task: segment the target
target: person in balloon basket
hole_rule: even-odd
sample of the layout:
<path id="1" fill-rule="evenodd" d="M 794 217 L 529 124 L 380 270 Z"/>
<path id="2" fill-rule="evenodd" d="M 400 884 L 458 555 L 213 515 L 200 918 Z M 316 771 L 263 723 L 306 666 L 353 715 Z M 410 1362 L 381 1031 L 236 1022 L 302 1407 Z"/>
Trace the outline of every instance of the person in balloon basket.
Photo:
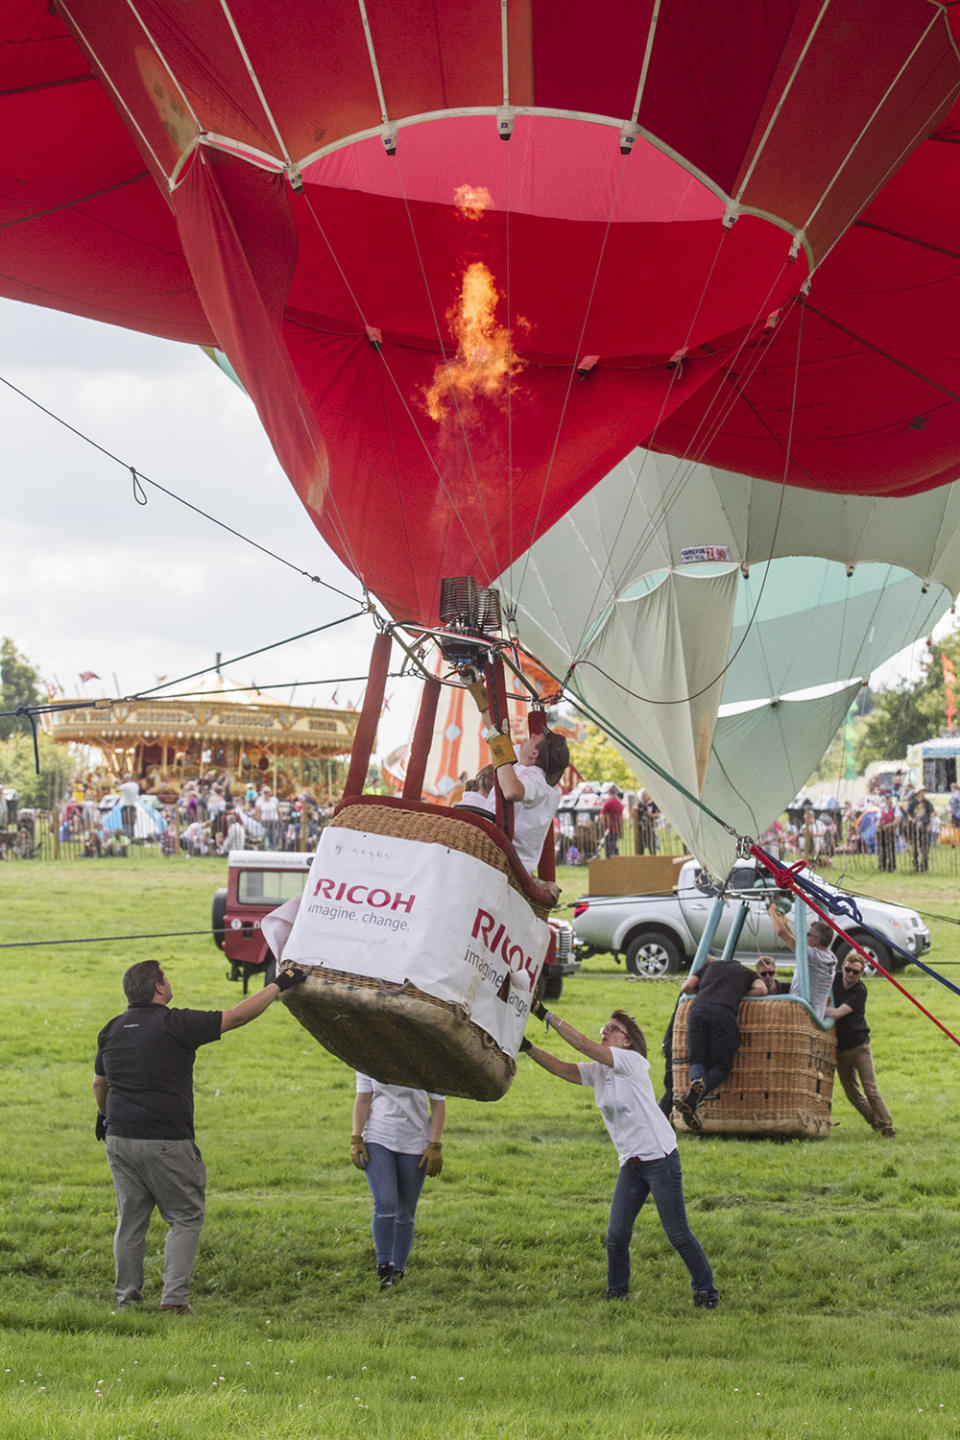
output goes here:
<path id="1" fill-rule="evenodd" d="M 594 1098 L 618 1155 L 619 1168 L 606 1233 L 607 1267 L 607 1300 L 627 1299 L 631 1278 L 630 1245 L 636 1219 L 648 1197 L 652 1194 L 664 1232 L 689 1271 L 695 1306 L 715 1310 L 720 1299 L 709 1260 L 687 1221 L 677 1137 L 659 1106 L 652 1086 L 645 1035 L 635 1019 L 617 1008 L 602 1028 L 600 1042 L 592 1040 L 535 1000 L 530 1010 L 563 1040 L 588 1060 L 568 1063 L 524 1038 L 520 1046 L 534 1062 L 552 1074 L 571 1083 L 593 1087 Z"/>
<path id="2" fill-rule="evenodd" d="M 525 869 L 533 875 L 538 865 L 544 843 L 553 825 L 560 799 L 559 783 L 570 762 L 567 741 L 558 733 L 548 729 L 528 736 L 516 751 L 510 738 L 492 726 L 486 684 L 465 671 L 464 678 L 469 680 L 469 689 L 479 709 L 496 774 L 496 783 L 504 798 L 514 804 L 514 847 Z M 493 791 L 486 798 L 486 809 L 492 819 L 497 814 Z M 560 889 L 551 882 L 547 886 L 557 899 Z"/>
<path id="3" fill-rule="evenodd" d="M 833 1004 L 827 1006 L 826 1015 L 834 1019 L 837 1045 L 836 1071 L 848 1100 L 870 1125 L 885 1137 L 892 1138 L 896 1133 L 890 1114 L 877 1086 L 870 1042 L 870 1030 L 865 1018 L 867 987 L 863 980 L 864 961 L 858 953 L 851 949 L 844 958 L 834 981 L 832 993 Z"/>
<path id="4" fill-rule="evenodd" d="M 687 1045 L 689 1068 L 689 1086 L 687 1092 L 675 1105 L 689 1129 L 699 1132 L 703 1126 L 697 1109 L 703 1098 L 719 1087 L 729 1077 L 741 1040 L 738 1016 L 740 1002 L 746 996 L 762 996 L 768 994 L 766 979 L 736 961 L 710 956 L 702 969 L 688 976 L 681 987 L 681 993 L 696 995 L 687 1017 Z"/>
<path id="5" fill-rule="evenodd" d="M 442 1135 L 446 1117 L 445 1097 L 422 1090 L 383 1083 L 357 1071 L 350 1153 L 352 1163 L 364 1172 L 374 1200 L 372 1230 L 380 1289 L 385 1291 L 405 1275 L 415 1232 L 415 1214 L 425 1178 L 440 1175 L 443 1166 Z"/>
<path id="6" fill-rule="evenodd" d="M 305 972 L 290 968 L 279 972 L 276 979 L 228 1010 L 171 1009 L 172 986 L 159 962 L 148 959 L 128 967 L 121 980 L 128 1007 L 99 1032 L 92 1090 L 97 1104 L 96 1139 L 104 1140 L 118 1205 L 118 1221 L 114 1238 L 115 1292 L 120 1309 L 143 1302 L 145 1238 L 155 1207 L 169 1226 L 165 1246 L 161 1310 L 192 1315 L 188 1297 L 192 1272 L 205 1215 L 206 1170 L 194 1136 L 193 1070 L 196 1050 L 260 1016 L 281 992 L 305 980 Z"/>
<path id="7" fill-rule="evenodd" d="M 763 981 L 768 995 L 789 994 L 790 987 L 789 982 L 778 980 L 776 961 L 769 955 L 760 955 L 754 968 L 757 974 Z"/>
<path id="8" fill-rule="evenodd" d="M 807 998 L 811 1007 L 822 1020 L 825 1016 L 837 965 L 837 955 L 829 948 L 834 934 L 828 925 L 819 919 L 810 923 L 807 934 L 807 962 L 810 994 Z M 796 949 L 796 938 L 793 928 L 778 907 L 775 900 L 770 900 L 768 910 L 775 933 L 788 947 Z M 790 986 L 790 994 L 799 995 L 799 969 L 795 969 Z"/>

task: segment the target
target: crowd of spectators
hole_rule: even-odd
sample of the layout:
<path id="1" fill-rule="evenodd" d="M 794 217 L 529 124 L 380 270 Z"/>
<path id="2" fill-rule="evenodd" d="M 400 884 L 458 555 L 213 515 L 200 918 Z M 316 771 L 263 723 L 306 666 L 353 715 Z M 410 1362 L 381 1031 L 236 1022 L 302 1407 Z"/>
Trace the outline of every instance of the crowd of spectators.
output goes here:
<path id="1" fill-rule="evenodd" d="M 828 860 L 835 855 L 869 855 L 875 857 L 880 871 L 896 871 L 898 856 L 906 855 L 916 872 L 928 870 L 930 850 L 938 845 L 960 846 L 960 785 L 953 783 L 946 809 L 939 813 L 924 787 L 913 785 L 898 771 L 892 782 L 867 791 L 857 801 L 828 801 L 816 807 L 801 797 L 787 813 L 786 821 L 775 821 L 760 842 L 779 859 L 803 858 L 814 865 Z"/>
<path id="2" fill-rule="evenodd" d="M 50 824 L 60 847 L 67 846 L 82 859 L 129 855 L 131 847 L 156 846 L 165 857 L 181 851 L 192 857 L 224 854 L 232 849 L 307 850 L 315 848 L 323 824 L 334 808 L 304 789 L 289 796 L 276 796 L 269 781 L 239 780 L 225 772 L 214 772 L 176 785 L 155 775 L 142 782 L 129 774 L 117 777 L 94 773 L 75 777 Z"/>

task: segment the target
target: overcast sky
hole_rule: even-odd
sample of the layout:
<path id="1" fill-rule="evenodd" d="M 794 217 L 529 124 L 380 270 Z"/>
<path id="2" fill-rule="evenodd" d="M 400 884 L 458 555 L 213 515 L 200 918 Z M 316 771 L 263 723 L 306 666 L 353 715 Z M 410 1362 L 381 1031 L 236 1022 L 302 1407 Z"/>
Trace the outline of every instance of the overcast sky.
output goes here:
<path id="1" fill-rule="evenodd" d="M 0 299 L 0 375 L 121 459 L 119 465 L 0 384 L 3 498 L 0 550 L 0 635 L 9 635 L 46 680 L 56 678 L 69 695 L 131 694 L 155 685 L 159 676 L 178 677 L 230 658 L 353 613 L 359 605 L 327 591 L 147 486 L 148 505 L 135 503 L 130 465 L 288 560 L 358 598 L 359 586 L 323 543 L 272 453 L 253 406 L 199 349 Z M 243 683 L 316 681 L 295 693 L 301 703 L 359 702 L 363 683 L 322 683 L 365 673 L 375 632 L 368 618 L 229 667 Z M 391 705 L 380 727 L 379 753 L 406 739 L 418 686 L 408 681 L 387 686 Z M 89 669 L 101 678 L 81 687 L 78 674 Z M 292 699 L 287 688 L 272 693 Z"/>
<path id="2" fill-rule="evenodd" d="M 252 405 L 199 349 L 0 299 L 0 375 L 122 460 L 119 465 L 0 384 L 3 502 L 0 537 L 0 635 L 9 635 L 45 678 L 58 680 L 68 695 L 132 694 L 156 685 L 159 676 L 178 677 L 231 658 L 349 614 L 357 608 L 146 486 L 147 506 L 135 503 L 129 465 L 304 569 L 357 597 L 358 585 L 320 539 L 273 455 Z M 363 683 L 337 679 L 366 673 L 373 636 L 371 621 L 363 617 L 321 635 L 227 667 L 241 682 L 282 683 L 279 697 L 320 704 L 360 700 Z M 412 680 L 388 684 L 390 707 L 380 726 L 378 754 L 407 739 L 419 687 Z M 876 672 L 883 684 L 917 672 L 923 643 Z M 82 688 L 78 675 L 87 669 L 101 677 Z M 297 681 L 314 682 L 295 692 L 285 687 Z"/>

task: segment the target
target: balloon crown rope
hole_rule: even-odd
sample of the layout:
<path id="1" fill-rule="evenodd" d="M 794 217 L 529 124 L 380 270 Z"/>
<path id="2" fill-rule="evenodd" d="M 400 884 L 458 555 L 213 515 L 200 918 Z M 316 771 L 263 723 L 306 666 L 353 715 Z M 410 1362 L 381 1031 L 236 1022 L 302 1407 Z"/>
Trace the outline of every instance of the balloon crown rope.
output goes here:
<path id="1" fill-rule="evenodd" d="M 434 642 L 491 720 L 484 733 L 495 755 L 498 742 L 510 748 L 505 666 L 524 679 L 507 655 L 513 642 L 500 636 L 499 597 L 464 578 L 443 582 L 439 626 L 385 626 L 374 640 L 370 671 L 342 799 L 330 824 L 323 830 L 303 896 L 265 918 L 263 928 L 273 951 L 283 961 L 307 968 L 307 980 L 283 996 L 290 1010 L 324 1047 L 350 1065 L 384 1082 L 482 1100 L 503 1096 L 516 1071 L 516 1058 L 541 970 L 553 940 L 545 918 L 555 902 L 555 856 L 552 829 L 544 841 L 536 878 L 524 868 L 512 843 L 512 808 L 496 787 L 497 815 L 437 805 L 421 799 L 443 681 L 426 673 L 401 796 L 363 795 L 395 637 L 422 671 L 425 646 Z M 533 693 L 527 728 L 532 736 L 546 729 L 546 711 Z M 400 629 L 417 636 L 411 647 L 403 641 Z"/>

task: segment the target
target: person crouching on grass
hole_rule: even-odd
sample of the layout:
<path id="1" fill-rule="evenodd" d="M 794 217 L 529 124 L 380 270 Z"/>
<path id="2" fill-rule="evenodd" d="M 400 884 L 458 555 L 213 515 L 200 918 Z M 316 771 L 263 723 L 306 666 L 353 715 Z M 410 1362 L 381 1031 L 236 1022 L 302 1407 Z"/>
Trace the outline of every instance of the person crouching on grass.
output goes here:
<path id="1" fill-rule="evenodd" d="M 650 1078 L 645 1037 L 635 1019 L 616 1009 L 602 1030 L 602 1041 L 596 1043 L 535 1001 L 530 1009 L 570 1045 L 588 1057 L 588 1062 L 566 1062 L 523 1039 L 520 1048 L 545 1070 L 574 1084 L 593 1086 L 595 1100 L 617 1152 L 620 1167 L 610 1211 L 606 1241 L 608 1260 L 607 1300 L 628 1298 L 630 1279 L 630 1243 L 636 1218 L 651 1192 L 665 1233 L 690 1272 L 695 1306 L 715 1310 L 720 1298 L 709 1261 L 687 1222 L 677 1141 L 673 1128 L 659 1107 Z"/>

